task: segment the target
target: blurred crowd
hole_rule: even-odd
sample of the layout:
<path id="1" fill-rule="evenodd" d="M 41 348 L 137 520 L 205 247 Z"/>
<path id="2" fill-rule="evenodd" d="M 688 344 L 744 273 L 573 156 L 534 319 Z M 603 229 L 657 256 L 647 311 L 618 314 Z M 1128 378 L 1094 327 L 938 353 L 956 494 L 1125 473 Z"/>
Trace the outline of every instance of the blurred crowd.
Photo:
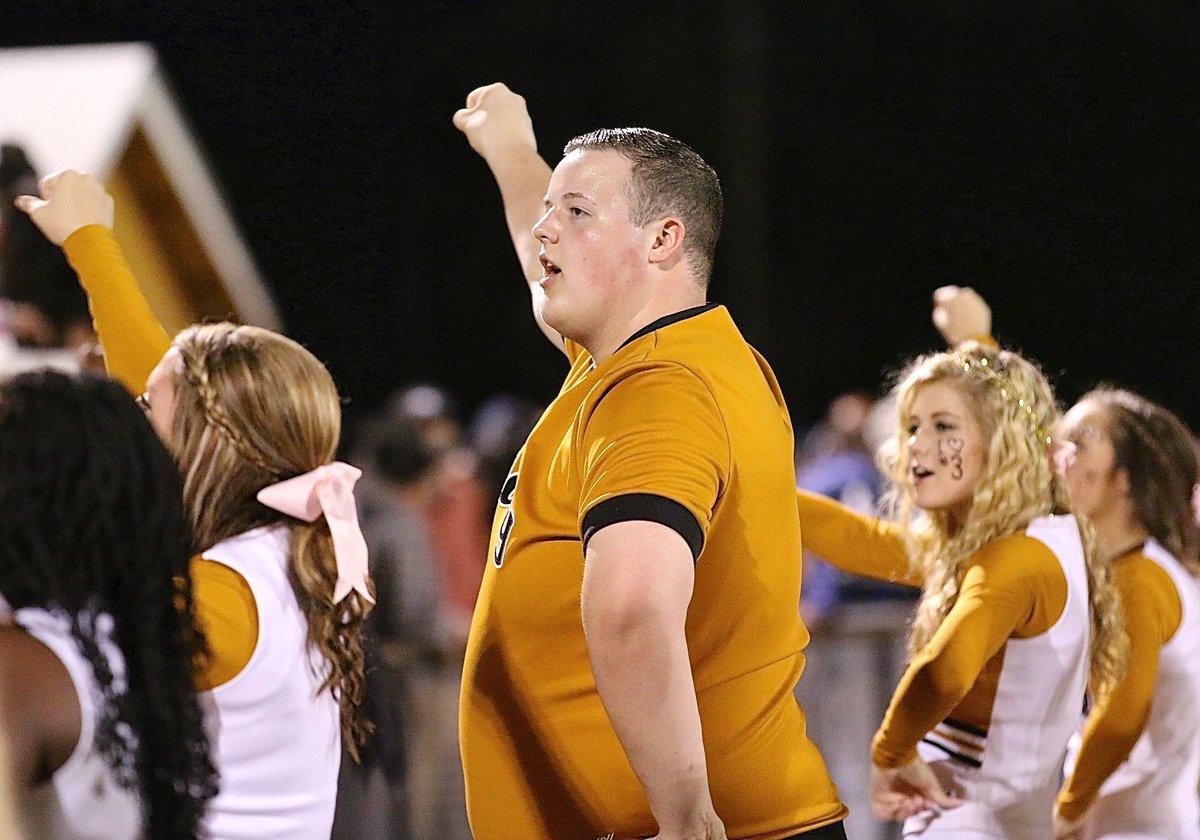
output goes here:
<path id="1" fill-rule="evenodd" d="M 102 369 L 95 356 L 96 338 L 92 328 L 86 297 L 60 248 L 47 240 L 28 217 L 13 206 L 15 196 L 37 192 L 38 175 L 21 146 L 0 143 L 0 373 L 10 375 L 25 370 L 48 366 L 63 369 L 77 369 L 81 364 Z"/>
<path id="2" fill-rule="evenodd" d="M 866 782 L 870 769 L 870 742 L 907 660 L 906 644 L 907 620 L 916 602 L 917 590 L 846 574 L 806 549 L 804 559 L 801 611 L 812 638 L 806 654 L 806 673 L 820 673 L 821 679 L 801 679 L 795 693 L 808 714 L 809 734 L 821 747 L 842 799 L 851 810 L 845 825 L 850 836 L 867 840 L 899 837 L 899 825 L 880 822 L 872 818 Z M 886 482 L 876 463 L 876 453 L 894 431 L 895 406 L 890 397 L 876 399 L 866 393 L 851 391 L 835 396 L 821 420 L 796 436 L 796 475 L 798 487 L 823 494 L 863 514 L 877 515 Z"/>
<path id="3" fill-rule="evenodd" d="M 482 577 L 496 496 L 514 456 L 541 413 L 541 407 L 507 394 L 489 398 L 464 422 L 453 396 L 440 387 L 423 383 L 397 391 L 381 410 L 361 423 L 350 446 L 350 460 L 365 471 L 357 491 L 378 604 L 369 619 L 367 693 L 368 714 L 378 726 L 360 765 L 344 761 L 333 837 L 349 840 L 372 838 L 469 838 L 457 735 L 459 681 L 471 618 Z"/>

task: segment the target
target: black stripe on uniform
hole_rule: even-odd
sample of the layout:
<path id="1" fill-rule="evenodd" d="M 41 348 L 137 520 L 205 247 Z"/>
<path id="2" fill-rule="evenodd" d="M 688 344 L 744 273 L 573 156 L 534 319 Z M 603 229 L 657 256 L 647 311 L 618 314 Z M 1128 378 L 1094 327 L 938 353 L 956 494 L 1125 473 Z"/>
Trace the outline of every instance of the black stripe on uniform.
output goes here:
<path id="1" fill-rule="evenodd" d="M 952 728 L 980 738 L 987 738 L 988 730 L 951 718 L 945 718 L 943 723 Z"/>
<path id="2" fill-rule="evenodd" d="M 922 742 L 938 749 L 945 753 L 951 758 L 962 763 L 974 768 L 981 768 L 981 762 L 963 754 L 951 750 L 942 744 L 936 742 L 928 738 L 923 738 Z"/>
<path id="3" fill-rule="evenodd" d="M 595 533 L 606 526 L 620 522 L 642 520 L 656 522 L 677 532 L 686 541 L 695 562 L 703 546 L 704 540 L 703 530 L 695 517 L 686 507 L 672 499 L 654 494 L 632 493 L 606 499 L 593 507 L 585 514 L 582 527 L 582 539 L 584 552 Z"/>

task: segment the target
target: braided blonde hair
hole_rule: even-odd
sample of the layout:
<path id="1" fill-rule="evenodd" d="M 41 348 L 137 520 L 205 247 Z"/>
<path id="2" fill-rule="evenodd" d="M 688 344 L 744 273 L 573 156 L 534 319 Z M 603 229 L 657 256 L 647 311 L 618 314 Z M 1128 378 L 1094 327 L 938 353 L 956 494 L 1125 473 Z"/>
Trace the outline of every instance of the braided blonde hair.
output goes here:
<path id="1" fill-rule="evenodd" d="M 899 421 L 897 435 L 883 461 L 892 486 L 886 501 L 897 522 L 910 523 L 905 530 L 906 549 L 915 570 L 925 583 L 910 637 L 910 652 L 915 653 L 929 642 L 957 600 L 965 571 L 974 555 L 989 542 L 1023 531 L 1033 519 L 1048 514 L 1071 514 L 1066 485 L 1053 469 L 1048 453 L 1048 430 L 1054 428 L 1061 414 L 1049 385 L 1040 369 L 1017 354 L 970 342 L 956 350 L 917 358 L 901 375 L 895 392 Z M 961 391 L 979 426 L 986 445 L 984 472 L 976 486 L 967 516 L 959 523 L 944 510 L 917 511 L 910 477 L 907 444 L 908 417 L 920 386 L 945 381 Z M 1083 543 L 1089 579 L 1089 601 L 1092 629 L 1090 672 L 1093 690 L 1102 697 L 1122 674 L 1127 644 L 1122 628 L 1119 596 L 1111 578 L 1111 569 L 1096 558 L 1094 531 L 1082 517 L 1076 516 Z"/>
<path id="2" fill-rule="evenodd" d="M 308 641 L 322 653 L 328 668 L 321 690 L 330 690 L 340 704 L 343 738 L 353 754 L 371 728 L 361 713 L 364 667 L 361 632 L 371 604 L 354 591 L 336 606 L 332 601 L 337 572 L 329 526 L 322 517 L 309 524 L 259 504 L 255 495 L 265 486 L 306 472 L 334 460 L 340 436 L 341 408 L 337 390 L 327 370 L 312 354 L 291 339 L 261 328 L 224 323 L 191 326 L 177 335 L 173 344 L 182 359 L 182 370 L 176 378 L 172 439 L 184 482 L 184 500 L 191 514 L 197 551 L 203 551 L 223 540 L 264 525 L 284 523 L 292 533 L 289 574 L 296 597 L 308 621 Z"/>

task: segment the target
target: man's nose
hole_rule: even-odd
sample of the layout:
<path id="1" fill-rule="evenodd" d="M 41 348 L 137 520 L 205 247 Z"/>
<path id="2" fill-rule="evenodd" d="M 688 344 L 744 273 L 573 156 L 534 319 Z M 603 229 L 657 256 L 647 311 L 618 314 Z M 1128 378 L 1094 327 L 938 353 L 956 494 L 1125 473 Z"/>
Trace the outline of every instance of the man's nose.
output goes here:
<path id="1" fill-rule="evenodd" d="M 544 242 L 551 242 L 556 241 L 556 234 L 551 223 L 551 219 L 552 209 L 547 209 L 543 215 L 533 225 L 532 232 L 535 238 Z"/>

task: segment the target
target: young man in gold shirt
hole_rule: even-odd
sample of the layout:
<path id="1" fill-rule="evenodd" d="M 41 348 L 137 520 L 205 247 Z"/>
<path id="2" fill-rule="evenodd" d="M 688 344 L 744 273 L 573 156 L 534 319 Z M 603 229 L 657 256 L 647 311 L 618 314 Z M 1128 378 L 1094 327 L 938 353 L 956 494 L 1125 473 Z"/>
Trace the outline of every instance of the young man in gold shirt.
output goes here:
<path id="1" fill-rule="evenodd" d="M 646 129 L 604 130 L 574 139 L 553 173 L 540 157 L 523 100 L 499 83 L 475 90 L 453 120 L 496 176 L 539 326 L 571 362 L 566 382 L 516 458 L 496 511 L 492 550 L 469 641 L 463 683 L 460 725 L 470 819 L 476 840 L 559 840 L 655 836 L 661 840 L 744 838 L 841 838 L 845 812 L 792 694 L 808 637 L 798 614 L 800 538 L 795 512 L 791 425 L 779 387 L 765 361 L 745 342 L 725 309 L 705 301 L 723 203 L 715 173 L 695 152 L 675 139 Z"/>

